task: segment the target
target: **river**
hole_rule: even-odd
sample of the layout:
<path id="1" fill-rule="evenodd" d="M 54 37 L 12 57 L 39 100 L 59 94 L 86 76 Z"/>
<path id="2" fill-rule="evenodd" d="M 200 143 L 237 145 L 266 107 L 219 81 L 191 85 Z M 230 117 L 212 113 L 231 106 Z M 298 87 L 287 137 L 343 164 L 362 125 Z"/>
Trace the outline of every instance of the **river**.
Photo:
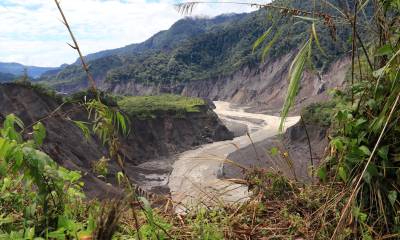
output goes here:
<path id="1" fill-rule="evenodd" d="M 173 164 L 173 169 L 169 177 L 168 186 L 170 190 L 172 199 L 176 206 L 176 211 L 181 212 L 190 209 L 191 206 L 196 206 L 200 203 L 207 205 L 217 205 L 223 203 L 232 203 L 244 201 L 248 199 L 249 195 L 248 188 L 244 185 L 238 184 L 228 180 L 220 179 L 222 173 L 223 165 L 227 156 L 241 148 L 249 146 L 251 142 L 256 143 L 279 134 L 278 128 L 280 121 L 280 117 L 262 114 L 252 113 L 245 112 L 246 107 L 232 107 L 230 103 L 221 101 L 214 102 L 216 107 L 215 111 L 221 120 L 228 121 L 247 126 L 251 139 L 246 135 L 236 137 L 232 140 L 211 143 L 203 145 L 196 149 L 187 151 L 177 155 Z M 299 121 L 300 117 L 288 117 L 285 123 L 285 129 L 295 124 Z"/>

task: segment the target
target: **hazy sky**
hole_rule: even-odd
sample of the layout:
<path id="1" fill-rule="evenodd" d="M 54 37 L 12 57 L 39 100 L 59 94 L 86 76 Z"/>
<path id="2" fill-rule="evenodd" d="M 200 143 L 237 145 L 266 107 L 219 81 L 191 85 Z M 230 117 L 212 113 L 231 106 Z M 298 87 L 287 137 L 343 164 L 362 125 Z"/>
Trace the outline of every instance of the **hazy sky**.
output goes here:
<path id="1" fill-rule="evenodd" d="M 60 2 L 85 55 L 96 51 L 120 47 L 133 43 L 137 43 L 145 40 L 160 30 L 168 29 L 174 22 L 183 17 L 174 7 L 175 0 L 63 0 Z M 64 63 L 72 63 L 77 57 L 76 53 L 65 43 L 71 41 L 65 28 L 59 20 L 60 16 L 55 6 L 54 0 L 0 0 L 0 62 L 18 62 L 26 65 L 45 66 L 58 66 Z M 248 12 L 256 9 L 241 5 L 219 4 L 205 4 L 196 6 L 192 15 L 213 16 L 224 13 L 239 12 Z"/>

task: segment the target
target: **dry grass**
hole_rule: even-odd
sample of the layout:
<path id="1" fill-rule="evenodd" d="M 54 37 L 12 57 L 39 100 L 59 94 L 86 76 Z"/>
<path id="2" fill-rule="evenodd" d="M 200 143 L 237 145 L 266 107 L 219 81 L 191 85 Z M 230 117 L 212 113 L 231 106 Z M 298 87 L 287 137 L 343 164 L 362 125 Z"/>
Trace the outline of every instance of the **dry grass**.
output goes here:
<path id="1" fill-rule="evenodd" d="M 191 209 L 187 214 L 183 215 L 176 214 L 170 202 L 152 210 L 159 225 L 169 224 L 165 229 L 159 231 L 160 239 L 169 239 L 167 235 L 161 232 L 165 231 L 176 239 L 326 239 L 331 236 L 337 223 L 340 210 L 343 206 L 343 200 L 346 194 L 341 185 L 326 185 L 322 184 L 312 185 L 305 185 L 291 181 L 280 175 L 269 172 L 258 170 L 250 174 L 247 182 L 255 194 L 248 202 L 229 205 L 218 205 L 214 207 L 200 205 Z M 133 213 L 127 212 L 122 217 L 121 224 L 122 234 L 129 234 L 129 229 L 135 229 Z M 149 224 L 147 215 L 140 214 L 138 224 L 142 227 Z M 351 230 L 351 223 L 348 228 L 343 231 L 344 236 Z"/>

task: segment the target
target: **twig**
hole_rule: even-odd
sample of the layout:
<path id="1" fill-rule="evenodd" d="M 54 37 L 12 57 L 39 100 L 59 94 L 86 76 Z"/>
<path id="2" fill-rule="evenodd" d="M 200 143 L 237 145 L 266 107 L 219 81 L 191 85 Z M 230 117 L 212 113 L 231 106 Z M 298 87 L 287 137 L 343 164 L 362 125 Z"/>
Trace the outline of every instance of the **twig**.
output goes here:
<path id="1" fill-rule="evenodd" d="M 355 4 L 354 9 L 354 13 L 352 21 L 352 31 L 353 29 L 352 38 L 352 57 L 351 74 L 351 85 L 354 86 L 354 80 L 355 64 L 355 60 L 356 42 L 356 29 L 357 15 L 358 5 L 358 1 L 357 1 L 353 4 Z M 352 104 L 354 104 L 354 91 L 352 87 L 351 89 L 351 94 Z"/>
<path id="2" fill-rule="evenodd" d="M 63 20 L 63 23 L 68 30 L 69 33 L 72 39 L 74 45 L 72 45 L 68 43 L 67 44 L 78 52 L 82 65 L 83 68 L 86 73 L 90 84 L 90 88 L 94 91 L 97 92 L 96 89 L 96 84 L 89 70 L 89 68 L 84 58 L 80 49 L 77 41 L 70 27 L 62 9 L 60 5 L 59 0 L 54 0 L 61 15 Z"/>
<path id="3" fill-rule="evenodd" d="M 306 125 L 302 116 L 300 116 L 301 123 L 305 131 L 309 147 L 310 161 L 312 168 L 311 175 L 312 173 L 312 178 L 314 178 L 314 166 L 312 150 L 311 143 L 308 131 Z"/>

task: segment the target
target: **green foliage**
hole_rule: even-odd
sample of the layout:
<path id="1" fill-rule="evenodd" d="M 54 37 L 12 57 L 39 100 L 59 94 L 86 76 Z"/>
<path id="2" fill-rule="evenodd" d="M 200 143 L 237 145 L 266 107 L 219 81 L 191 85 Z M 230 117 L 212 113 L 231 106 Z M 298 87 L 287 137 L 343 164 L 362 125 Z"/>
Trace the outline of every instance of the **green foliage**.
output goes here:
<path id="1" fill-rule="evenodd" d="M 377 1 L 377 7 L 383 9 L 376 12 L 380 22 L 394 24 L 392 28 L 387 28 L 385 34 L 377 33 L 376 37 L 380 38 L 380 42 L 373 42 L 373 55 L 367 56 L 373 60 L 372 66 L 366 64 L 365 56 L 355 65 L 354 82 L 344 91 L 336 91 L 336 109 L 332 119 L 332 134 L 330 144 L 331 151 L 322 169 L 329 170 L 331 181 L 341 181 L 351 189 L 354 199 L 350 199 L 352 215 L 357 221 L 357 230 L 364 239 L 373 239 L 388 234 L 399 234 L 400 224 L 400 204 L 397 198 L 400 187 L 399 162 L 399 141 L 400 132 L 398 100 L 400 94 L 399 79 L 399 63 L 400 46 L 399 42 L 393 43 L 392 39 L 398 39 L 398 24 L 394 21 L 400 14 L 395 1 Z"/>
<path id="2" fill-rule="evenodd" d="M 154 118 L 158 116 L 158 114 L 167 112 L 179 117 L 191 112 L 198 112 L 200 106 L 204 106 L 206 104 L 204 100 L 197 98 L 193 98 L 175 95 L 166 95 L 152 96 L 128 96 L 121 99 L 118 104 L 122 110 L 128 114 L 133 117 L 144 118 Z"/>
<path id="3" fill-rule="evenodd" d="M 102 158 L 97 161 L 96 160 L 93 164 L 93 172 L 101 176 L 106 177 L 109 171 L 108 168 L 108 161 L 109 163 L 110 159 L 108 159 L 103 156 Z"/>
<path id="4" fill-rule="evenodd" d="M 303 109 L 301 114 L 303 119 L 307 124 L 311 124 L 325 127 L 329 127 L 331 124 L 334 117 L 336 104 L 335 101 L 331 100 L 331 101 L 322 102 L 318 103 L 314 103 L 309 105 Z"/>
<path id="5" fill-rule="evenodd" d="M 34 129 L 33 135 L 35 143 L 38 146 L 36 147 L 40 147 L 43 143 L 44 140 L 46 136 L 46 130 L 44 126 L 41 122 L 39 122 L 33 126 L 33 131 Z"/>
<path id="6" fill-rule="evenodd" d="M 126 118 L 116 109 L 107 106 L 98 100 L 89 100 L 85 105 L 89 113 L 89 119 L 93 119 L 92 130 L 101 140 L 105 144 L 117 138 L 118 133 L 122 133 L 123 135 L 127 134 L 129 130 L 127 126 Z"/>
<path id="7" fill-rule="evenodd" d="M 218 226 L 218 223 L 222 220 L 219 218 L 225 218 L 224 214 L 217 210 L 217 209 L 213 211 L 208 211 L 204 208 L 200 208 L 196 213 L 195 219 L 194 219 L 192 224 L 193 226 L 193 239 L 210 240 L 217 240 L 224 239 L 224 236 L 221 230 Z"/>
<path id="8" fill-rule="evenodd" d="M 1 214 L 0 229 L 0 239 L 35 239 L 42 239 L 39 237 L 62 239 L 70 237 L 76 237 L 79 231 L 83 230 L 83 223 L 78 222 L 77 215 L 74 211 L 77 205 L 81 204 L 84 194 L 82 193 L 80 179 L 81 175 L 77 172 L 68 170 L 57 165 L 49 156 L 35 148 L 41 145 L 45 136 L 44 126 L 40 123 L 34 125 L 33 132 L 34 141 L 24 141 L 19 132 L 24 129 L 23 122 L 14 115 L 8 115 L 5 120 L 1 129 L 0 146 L 0 210 Z"/>
<path id="9" fill-rule="evenodd" d="M 139 230 L 139 234 L 141 237 L 141 239 L 148 240 L 157 240 L 168 239 L 168 237 L 165 233 L 170 230 L 171 226 L 171 225 L 167 223 L 167 222 L 157 215 L 154 212 L 149 202 L 145 198 L 141 197 L 139 199 L 143 204 L 144 213 L 147 221 L 147 223 L 142 225 Z"/>
<path id="10" fill-rule="evenodd" d="M 258 195 L 263 197 L 263 199 L 273 200 L 280 199 L 285 199 L 291 196 L 296 190 L 294 186 L 292 185 L 291 181 L 281 174 L 263 170 L 264 169 L 254 169 L 250 172 L 246 176 L 249 186 L 249 188 L 253 191 Z"/>
<path id="11" fill-rule="evenodd" d="M 111 107 L 115 107 L 119 104 L 117 104 L 118 97 L 117 97 L 105 92 L 96 90 L 96 91 L 91 90 L 93 89 L 87 89 L 89 90 L 80 91 L 72 94 L 67 97 L 66 101 L 77 103 L 76 102 L 84 104 L 91 101 L 92 100 L 99 100 L 105 105 Z"/>

